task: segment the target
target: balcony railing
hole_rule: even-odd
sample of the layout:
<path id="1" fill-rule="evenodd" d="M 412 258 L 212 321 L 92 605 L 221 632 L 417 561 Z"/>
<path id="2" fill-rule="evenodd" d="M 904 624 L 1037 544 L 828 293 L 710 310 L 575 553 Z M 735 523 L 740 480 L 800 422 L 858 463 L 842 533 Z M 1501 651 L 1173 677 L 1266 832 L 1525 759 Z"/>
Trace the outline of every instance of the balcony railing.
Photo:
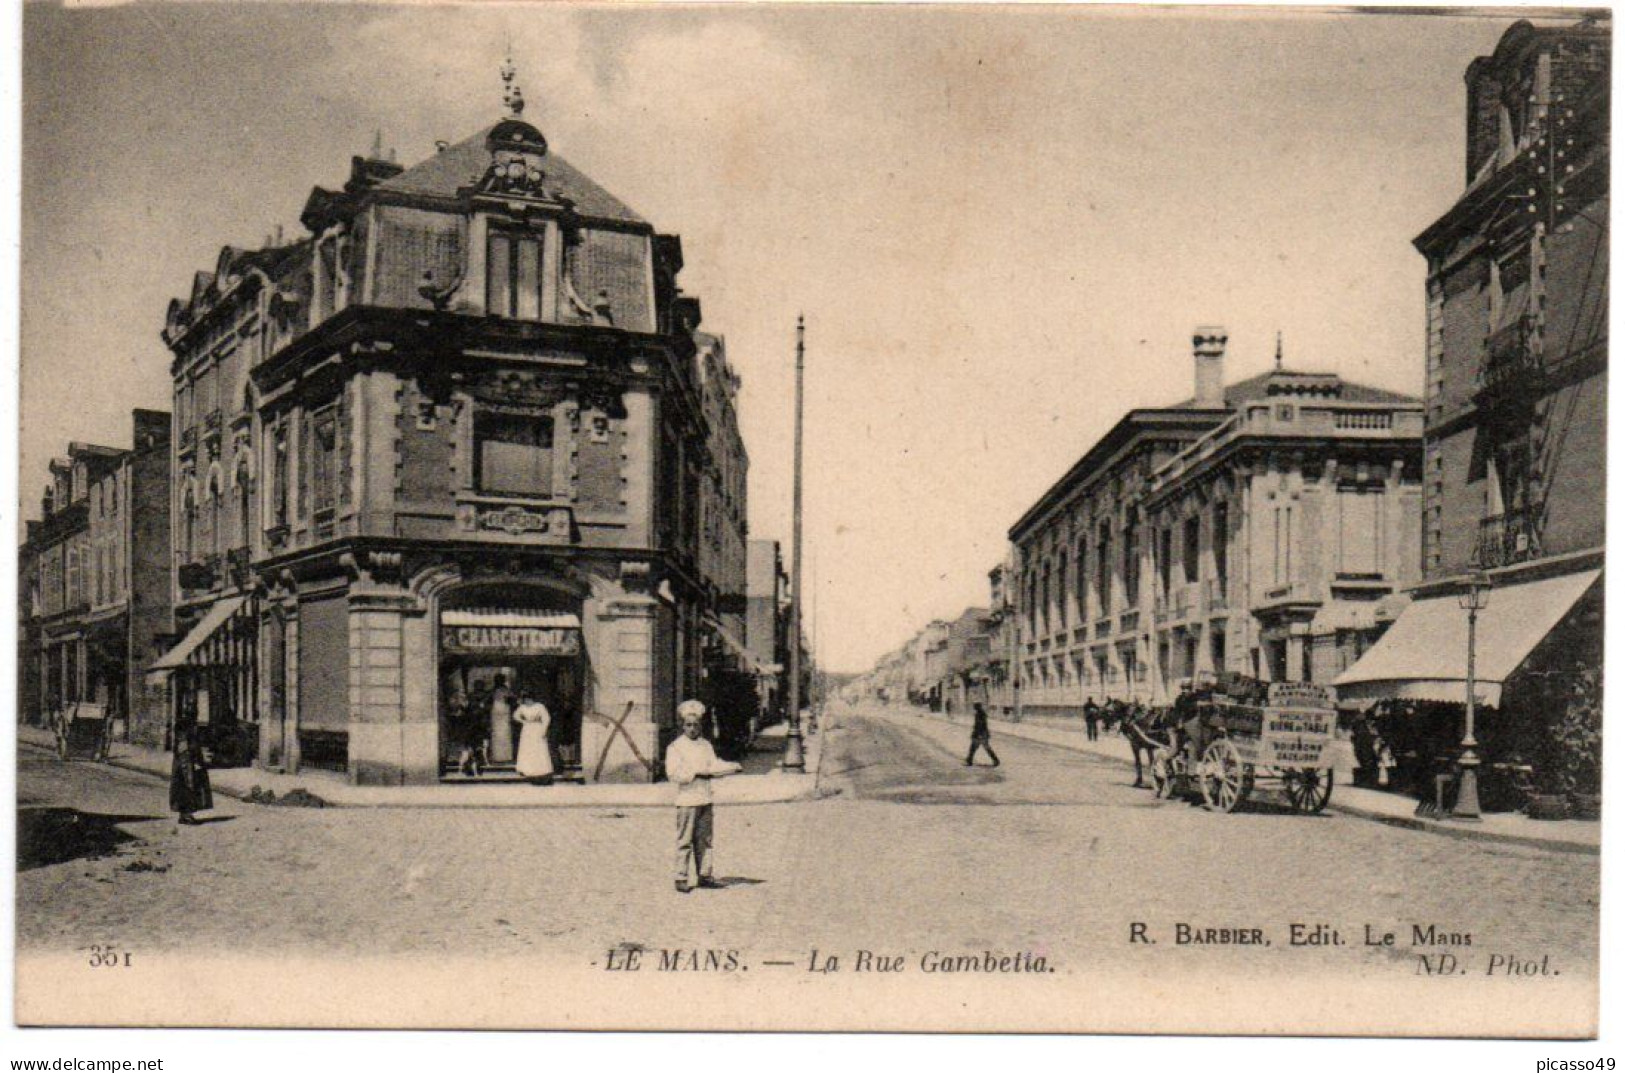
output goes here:
<path id="1" fill-rule="evenodd" d="M 1340 410 L 1334 410 L 1334 428 L 1338 430 L 1387 430 L 1393 427 L 1393 415 L 1390 411 L 1370 410 Z"/>
<path id="2" fill-rule="evenodd" d="M 1544 362 L 1534 348 L 1535 335 L 1533 318 L 1524 315 L 1490 335 L 1487 340 L 1484 363 L 1479 375 L 1479 391 L 1481 395 L 1498 398 L 1530 397 L 1531 390 L 1538 388 L 1544 372 Z"/>
<path id="3" fill-rule="evenodd" d="M 1140 614 L 1138 610 L 1125 611 L 1119 616 L 1118 623 L 1120 632 L 1132 632 L 1138 629 Z"/>
<path id="4" fill-rule="evenodd" d="M 1096 640 L 1104 639 L 1110 635 L 1113 630 L 1114 620 L 1110 615 L 1097 619 L 1094 624 L 1094 636 Z"/>
<path id="5" fill-rule="evenodd" d="M 1483 519 L 1480 523 L 1475 556 L 1476 564 L 1484 568 L 1495 568 L 1535 559 L 1541 555 L 1539 534 L 1533 511 L 1525 509 Z"/>
<path id="6" fill-rule="evenodd" d="M 195 561 L 182 563 L 177 571 L 179 585 L 184 591 L 205 591 L 213 588 L 219 577 L 219 556 L 211 555 Z"/>
<path id="7" fill-rule="evenodd" d="M 250 550 L 245 547 L 230 549 L 225 555 L 225 568 L 227 576 L 231 583 L 239 587 L 246 588 L 252 583 L 253 575 L 250 564 L 251 560 Z"/>

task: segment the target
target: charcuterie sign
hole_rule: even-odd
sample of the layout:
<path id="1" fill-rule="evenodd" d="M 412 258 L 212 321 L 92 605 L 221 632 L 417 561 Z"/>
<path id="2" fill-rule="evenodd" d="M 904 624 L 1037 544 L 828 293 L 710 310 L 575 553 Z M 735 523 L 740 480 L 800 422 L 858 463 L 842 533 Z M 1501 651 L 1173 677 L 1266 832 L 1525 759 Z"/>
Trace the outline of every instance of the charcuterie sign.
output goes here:
<path id="1" fill-rule="evenodd" d="M 442 626 L 441 648 L 448 653 L 509 653 L 514 654 L 572 656 L 580 652 L 580 634 L 577 629 L 561 627 L 513 627 L 470 625 Z"/>

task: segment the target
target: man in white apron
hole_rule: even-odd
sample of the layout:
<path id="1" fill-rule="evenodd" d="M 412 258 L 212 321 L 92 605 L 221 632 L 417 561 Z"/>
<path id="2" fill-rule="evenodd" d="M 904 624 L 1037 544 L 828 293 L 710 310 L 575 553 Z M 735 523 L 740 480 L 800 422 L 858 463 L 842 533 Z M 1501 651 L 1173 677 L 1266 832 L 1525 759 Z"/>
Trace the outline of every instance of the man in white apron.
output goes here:
<path id="1" fill-rule="evenodd" d="M 683 733 L 668 746 L 665 757 L 666 776 L 676 787 L 676 860 L 675 889 L 686 894 L 696 885 L 706 888 L 719 887 L 712 874 L 713 802 L 711 779 L 739 772 L 741 764 L 720 761 L 711 744 L 703 735 L 704 704 L 692 699 L 683 702 L 677 709 Z"/>

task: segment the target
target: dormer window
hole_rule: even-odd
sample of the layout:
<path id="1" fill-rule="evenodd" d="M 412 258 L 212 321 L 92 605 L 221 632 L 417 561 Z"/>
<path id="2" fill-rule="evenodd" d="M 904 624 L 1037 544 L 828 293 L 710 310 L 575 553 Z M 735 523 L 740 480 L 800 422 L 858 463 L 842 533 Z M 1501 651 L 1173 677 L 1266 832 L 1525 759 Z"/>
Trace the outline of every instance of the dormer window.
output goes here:
<path id="1" fill-rule="evenodd" d="M 493 229 L 487 239 L 486 308 L 489 314 L 502 317 L 532 320 L 539 318 L 542 305 L 542 240 L 540 235 L 513 231 Z"/>

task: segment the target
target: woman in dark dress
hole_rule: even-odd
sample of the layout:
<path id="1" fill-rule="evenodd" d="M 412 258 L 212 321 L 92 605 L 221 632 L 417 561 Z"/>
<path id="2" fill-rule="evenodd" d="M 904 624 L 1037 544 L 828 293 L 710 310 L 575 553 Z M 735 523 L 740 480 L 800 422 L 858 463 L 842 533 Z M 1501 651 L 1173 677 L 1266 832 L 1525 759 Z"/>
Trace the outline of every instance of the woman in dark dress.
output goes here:
<path id="1" fill-rule="evenodd" d="M 170 808 L 179 813 L 179 824 L 194 825 L 199 823 L 194 812 L 212 809 L 212 794 L 207 770 L 199 741 L 198 726 L 194 720 L 178 724 L 175 731 L 170 790 Z"/>

